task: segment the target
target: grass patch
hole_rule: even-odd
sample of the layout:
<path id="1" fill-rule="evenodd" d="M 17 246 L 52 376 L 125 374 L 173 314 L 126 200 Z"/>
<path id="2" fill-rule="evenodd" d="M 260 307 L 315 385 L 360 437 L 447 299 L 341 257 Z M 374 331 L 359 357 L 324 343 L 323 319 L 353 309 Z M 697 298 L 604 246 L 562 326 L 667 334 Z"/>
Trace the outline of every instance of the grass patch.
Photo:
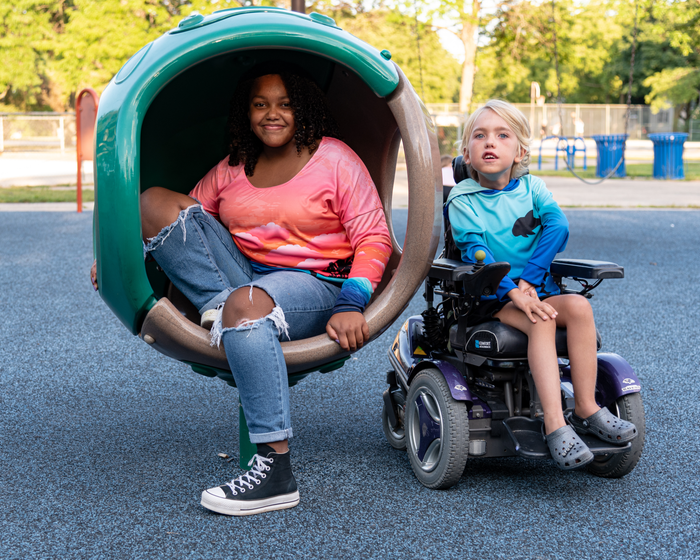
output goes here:
<path id="1" fill-rule="evenodd" d="M 626 164 L 626 175 L 630 178 L 634 178 L 653 179 L 653 163 L 642 163 L 640 164 Z M 563 162 L 559 162 L 561 163 L 559 170 L 537 170 L 536 165 L 531 168 L 531 174 L 538 176 L 554 176 L 569 177 L 573 176 L 568 170 Z M 700 162 L 685 162 L 685 180 L 700 180 Z M 591 179 L 595 179 L 595 164 L 591 165 L 589 164 L 587 170 L 583 170 L 580 163 L 577 162 L 577 167 L 574 168 L 577 174 L 584 178 Z"/>
<path id="2" fill-rule="evenodd" d="M 43 186 L 37 187 L 20 187 L 0 188 L 0 203 L 27 203 L 50 202 L 76 202 L 77 198 L 77 188 L 58 188 Z M 83 189 L 82 194 L 83 202 L 94 202 L 94 189 Z"/>
<path id="3" fill-rule="evenodd" d="M 572 173 L 562 164 L 558 170 L 540 170 L 530 167 L 530 173 L 536 176 L 543 177 L 551 176 L 566 177 L 573 177 Z M 578 175 L 586 179 L 595 179 L 595 166 L 588 165 L 587 170 L 584 171 L 582 167 L 575 167 L 574 170 Z"/>

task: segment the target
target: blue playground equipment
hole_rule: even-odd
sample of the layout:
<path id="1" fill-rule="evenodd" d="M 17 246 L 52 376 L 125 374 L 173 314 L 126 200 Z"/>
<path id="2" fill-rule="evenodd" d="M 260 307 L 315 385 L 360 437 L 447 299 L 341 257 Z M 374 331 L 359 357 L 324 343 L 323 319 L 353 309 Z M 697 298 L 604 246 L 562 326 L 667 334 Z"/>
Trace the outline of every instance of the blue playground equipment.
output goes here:
<path id="1" fill-rule="evenodd" d="M 552 139 L 557 139 L 555 159 L 555 170 L 558 170 L 558 164 L 559 152 L 565 153 L 569 169 L 575 168 L 575 157 L 577 151 L 582 151 L 584 156 L 583 163 L 583 170 L 587 170 L 587 159 L 586 146 L 583 137 L 575 137 L 547 136 L 540 143 L 538 162 L 538 170 L 542 170 L 542 148 L 545 141 Z M 578 147 L 577 142 L 580 141 L 581 147 Z"/>

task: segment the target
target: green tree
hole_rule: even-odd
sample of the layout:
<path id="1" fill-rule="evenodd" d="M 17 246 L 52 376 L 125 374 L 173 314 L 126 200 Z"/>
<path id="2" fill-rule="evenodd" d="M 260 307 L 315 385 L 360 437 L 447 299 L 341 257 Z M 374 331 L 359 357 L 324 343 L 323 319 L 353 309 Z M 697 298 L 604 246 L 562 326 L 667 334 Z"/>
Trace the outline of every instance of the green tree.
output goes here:
<path id="1" fill-rule="evenodd" d="M 443 29 L 452 33 L 462 44 L 464 60 L 461 69 L 461 76 L 459 98 L 459 104 L 460 112 L 467 112 L 471 107 L 474 88 L 474 79 L 476 67 L 477 39 L 480 24 L 481 0 L 442 0 L 437 8 L 428 11 L 428 16 L 435 29 Z M 438 25 L 435 21 L 448 21 L 448 25 Z"/>
<path id="2" fill-rule="evenodd" d="M 66 110 L 73 107 L 76 93 L 84 87 L 92 87 L 99 93 L 129 58 L 143 46 L 177 25 L 181 18 L 195 11 L 205 14 L 221 9 L 246 5 L 276 5 L 289 8 L 290 1 L 268 0 L 93 0 L 0 0 L 0 107 L 12 110 Z M 336 17 L 340 26 L 377 47 L 388 49 L 426 101 L 452 101 L 458 88 L 458 64 L 442 47 L 435 33 L 424 23 L 416 23 L 414 18 L 378 4 L 375 10 L 368 11 L 354 4 L 341 4 L 322 6 L 318 9 Z"/>
<path id="3" fill-rule="evenodd" d="M 646 101 L 651 104 L 654 109 L 674 107 L 674 129 L 679 127 L 679 118 L 683 118 L 687 125 L 693 105 L 697 105 L 700 100 L 700 0 L 670 0 L 666 2 L 652 4 L 649 13 L 649 33 L 656 39 L 657 43 L 664 43 L 675 55 L 673 62 L 665 65 L 646 78 L 643 83 L 649 90 L 645 97 Z"/>
<path id="4" fill-rule="evenodd" d="M 609 102 L 620 96 L 623 80 L 609 67 L 625 44 L 625 36 L 632 31 L 620 22 L 626 20 L 629 11 L 625 3 L 595 0 L 583 4 L 569 0 L 558 0 L 553 13 L 551 2 L 541 2 L 509 0 L 500 4 L 487 33 L 488 45 L 477 54 L 477 80 L 481 97 L 502 96 L 512 101 L 529 102 L 531 81 L 541 83 L 544 95 L 555 100 L 559 89 L 566 102 Z M 559 68 L 559 84 L 557 78 L 555 55 L 555 33 Z"/>
<path id="5" fill-rule="evenodd" d="M 205 14 L 225 7 L 241 5 L 234 0 L 83 0 L 56 0 L 52 2 L 33 0 L 0 0 L 0 52 L 3 62 L 0 66 L 0 102 L 8 107 L 23 110 L 66 110 L 73 106 L 76 92 L 85 87 L 91 86 L 100 93 L 112 77 L 131 56 L 143 46 L 177 25 L 180 19 L 195 10 Z"/>
<path id="6" fill-rule="evenodd" d="M 568 102 L 589 103 L 626 102 L 627 98 L 634 30 L 635 8 L 638 9 L 638 31 L 631 93 L 632 103 L 650 103 L 657 107 L 675 106 L 679 115 L 687 114 L 693 101 L 697 100 L 700 78 L 698 70 L 698 51 L 700 44 L 700 0 L 671 0 L 663 2 L 648 0 L 591 0 L 584 2 L 557 0 L 553 14 L 551 1 L 539 2 L 532 0 L 507 0 L 501 3 L 485 35 L 489 42 L 477 53 L 476 95 L 477 101 L 496 96 L 519 102 L 529 101 L 530 81 L 538 81 L 549 99 L 555 100 L 559 84 L 563 100 Z M 554 55 L 554 31 L 556 38 L 561 84 L 557 83 Z"/>
<path id="7" fill-rule="evenodd" d="M 399 65 L 417 92 L 425 102 L 454 102 L 459 92 L 460 65 L 443 47 L 437 34 L 428 23 L 417 21 L 414 15 L 405 13 L 382 4 L 367 6 L 360 4 L 323 4 L 319 2 L 313 5 L 312 9 L 333 17 L 341 28 L 380 50 L 387 49 L 392 53 L 392 60 Z"/>
<path id="8" fill-rule="evenodd" d="M 54 37 L 63 24 L 62 4 L 55 3 L 52 7 L 39 0 L 0 0 L 0 88 L 0 103 L 16 109 L 44 108 L 50 105 L 50 71 L 47 65 L 48 57 Z"/>

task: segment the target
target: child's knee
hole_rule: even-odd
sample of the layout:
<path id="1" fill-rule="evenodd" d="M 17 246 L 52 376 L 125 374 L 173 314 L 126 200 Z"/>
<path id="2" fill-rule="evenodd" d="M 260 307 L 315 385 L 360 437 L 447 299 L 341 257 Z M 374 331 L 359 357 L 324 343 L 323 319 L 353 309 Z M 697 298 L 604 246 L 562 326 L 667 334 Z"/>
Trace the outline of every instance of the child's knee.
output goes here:
<path id="1" fill-rule="evenodd" d="M 593 319 L 593 312 L 589 301 L 586 297 L 579 295 L 572 294 L 567 296 L 567 305 L 571 318 L 575 320 L 589 320 Z"/>
<path id="2" fill-rule="evenodd" d="M 551 319 L 544 320 L 544 319 L 540 317 L 536 317 L 537 322 L 531 324 L 530 331 L 528 335 L 531 338 L 535 336 L 550 336 L 553 338 L 556 331 L 557 325 L 555 320 Z"/>
<path id="3" fill-rule="evenodd" d="M 151 187 L 140 194 L 140 199 L 141 220 L 144 237 L 147 238 L 153 237 L 164 228 L 174 223 L 178 218 L 181 212 L 189 207 L 197 205 L 197 201 L 186 195 L 179 193 L 160 187 Z"/>
<path id="4" fill-rule="evenodd" d="M 275 306 L 275 304 L 271 297 L 262 289 L 250 286 L 244 286 L 234 291 L 227 300 L 224 307 L 222 319 L 224 328 L 235 328 L 243 325 L 248 322 L 254 322 L 269 315 Z"/>
<path id="5" fill-rule="evenodd" d="M 166 202 L 171 191 L 161 187 L 151 187 L 141 193 L 140 198 L 141 217 L 147 217 L 154 213 L 162 212 L 162 208 Z"/>

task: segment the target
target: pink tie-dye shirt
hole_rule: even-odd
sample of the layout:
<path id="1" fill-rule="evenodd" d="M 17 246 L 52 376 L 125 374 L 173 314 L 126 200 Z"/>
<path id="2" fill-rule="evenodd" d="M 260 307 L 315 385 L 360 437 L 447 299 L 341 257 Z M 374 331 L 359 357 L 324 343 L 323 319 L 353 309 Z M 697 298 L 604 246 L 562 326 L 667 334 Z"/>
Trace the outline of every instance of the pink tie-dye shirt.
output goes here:
<path id="1" fill-rule="evenodd" d="M 321 276 L 336 278 L 367 278 L 375 289 L 381 279 L 392 251 L 392 247 L 381 202 L 369 173 L 359 157 L 344 142 L 325 136 L 310 160 L 294 178 L 284 184 L 267 188 L 255 188 L 245 174 L 242 164 L 232 167 L 228 165 L 228 156 L 207 174 L 189 194 L 200 201 L 206 211 L 218 218 L 229 231 L 241 252 L 254 263 L 279 268 L 302 269 Z"/>

